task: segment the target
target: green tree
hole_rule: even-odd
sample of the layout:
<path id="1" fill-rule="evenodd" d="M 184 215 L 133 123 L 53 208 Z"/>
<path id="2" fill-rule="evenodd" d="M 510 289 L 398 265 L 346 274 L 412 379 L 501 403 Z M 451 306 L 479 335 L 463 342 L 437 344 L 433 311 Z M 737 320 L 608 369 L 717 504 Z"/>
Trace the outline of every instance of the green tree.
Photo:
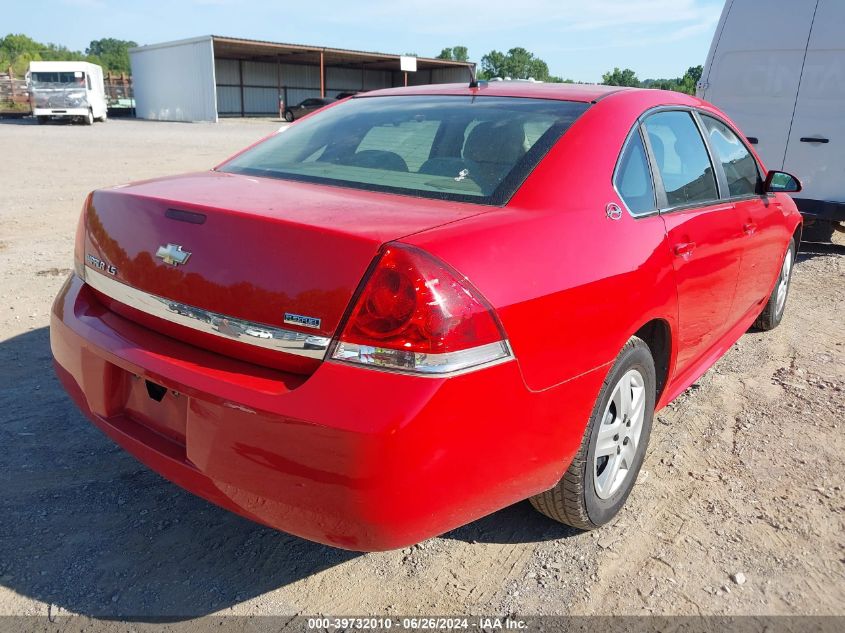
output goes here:
<path id="1" fill-rule="evenodd" d="M 465 62 L 469 61 L 468 48 L 464 46 L 454 46 L 452 53 L 452 59 L 455 61 Z"/>
<path id="2" fill-rule="evenodd" d="M 646 79 L 640 82 L 641 87 L 666 90 L 671 90 L 693 95 L 695 93 L 697 84 L 701 78 L 703 69 L 701 65 L 688 68 L 683 77 L 671 79 Z"/>
<path id="3" fill-rule="evenodd" d="M 634 71 L 628 68 L 623 70 L 617 67 L 612 70 L 602 75 L 602 83 L 605 85 L 629 87 L 640 87 L 641 84 Z"/>
<path id="4" fill-rule="evenodd" d="M 12 59 L 19 56 L 36 54 L 45 47 L 24 34 L 8 34 L 0 40 L 0 54 Z"/>
<path id="5" fill-rule="evenodd" d="M 506 54 L 494 50 L 481 57 L 479 78 L 486 79 L 490 79 L 496 77 L 504 78 L 506 76 L 504 70 Z"/>
<path id="6" fill-rule="evenodd" d="M 454 46 L 456 47 L 444 48 L 436 58 L 445 60 L 465 62 L 469 60 L 467 47 L 461 46 Z"/>
<path id="7" fill-rule="evenodd" d="M 89 46 L 85 52 L 90 57 L 96 57 L 101 61 L 101 65 L 108 71 L 116 73 L 130 73 L 129 53 L 129 49 L 138 46 L 137 42 L 110 38 L 103 38 L 91 41 Z"/>
<path id="8" fill-rule="evenodd" d="M 547 63 L 522 47 L 515 47 L 504 53 L 494 50 L 481 58 L 481 70 L 480 77 L 484 79 L 500 78 L 525 79 L 533 78 L 539 81 L 552 81 Z"/>
<path id="9" fill-rule="evenodd" d="M 137 45 L 133 42 L 106 38 L 92 42 L 86 53 L 71 50 L 64 46 L 51 43 L 43 44 L 23 34 L 9 34 L 0 39 L 0 68 L 3 72 L 11 65 L 15 74 L 22 75 L 27 71 L 30 61 L 89 61 L 102 65 L 107 71 L 118 72 L 130 72 L 128 48 Z"/>
<path id="10" fill-rule="evenodd" d="M 703 72 L 703 67 L 699 65 L 697 66 L 688 68 L 684 76 L 680 79 L 678 88 L 677 89 L 682 92 L 693 95 L 695 94 L 697 84 L 700 80 Z"/>
<path id="11" fill-rule="evenodd" d="M 42 60 L 49 61 L 84 60 L 85 56 L 79 52 L 70 50 L 63 46 L 50 43 L 45 44 L 38 42 L 23 34 L 10 34 L 0 39 L 0 68 L 4 71 L 11 66 L 15 74 L 22 75 L 27 71 L 30 61 L 38 61 Z"/>
<path id="12" fill-rule="evenodd" d="M 687 70 L 686 75 L 693 79 L 696 83 L 700 81 L 703 73 L 703 65 L 699 65 L 694 67 L 691 67 Z"/>

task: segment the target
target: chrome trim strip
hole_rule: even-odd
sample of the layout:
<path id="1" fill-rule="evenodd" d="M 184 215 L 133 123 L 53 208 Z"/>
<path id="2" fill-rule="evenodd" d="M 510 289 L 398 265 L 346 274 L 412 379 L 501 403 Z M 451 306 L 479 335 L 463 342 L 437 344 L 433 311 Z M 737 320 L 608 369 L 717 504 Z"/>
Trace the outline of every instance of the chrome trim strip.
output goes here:
<path id="1" fill-rule="evenodd" d="M 401 367 L 384 362 L 378 358 L 379 348 L 361 346 L 340 341 L 335 346 L 327 360 L 373 370 L 432 378 L 446 378 L 464 374 L 515 360 L 509 340 L 503 339 L 493 343 L 485 344 L 463 350 L 439 354 L 428 354 L 418 353 L 414 354 L 415 367 Z M 366 360 L 360 357 L 362 352 L 368 352 Z M 398 350 L 384 349 L 388 353 L 396 353 Z"/>
<path id="2" fill-rule="evenodd" d="M 331 339 L 228 316 L 151 294 L 130 286 L 86 265 L 84 281 L 94 289 L 120 303 L 155 317 L 208 334 L 264 349 L 323 360 Z"/>

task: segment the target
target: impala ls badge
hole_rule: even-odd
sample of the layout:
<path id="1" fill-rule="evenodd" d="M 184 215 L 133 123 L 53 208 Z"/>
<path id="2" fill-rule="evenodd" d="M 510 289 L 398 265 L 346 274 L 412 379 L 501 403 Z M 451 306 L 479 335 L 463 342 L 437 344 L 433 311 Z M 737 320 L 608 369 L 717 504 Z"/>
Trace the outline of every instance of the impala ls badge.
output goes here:
<path id="1" fill-rule="evenodd" d="M 284 323 L 287 324 L 297 325 L 310 328 L 319 329 L 321 325 L 321 319 L 313 317 L 290 313 L 284 313 Z"/>
<path id="2" fill-rule="evenodd" d="M 160 246 L 156 253 L 156 257 L 160 258 L 167 264 L 175 266 L 181 265 L 186 263 L 191 255 L 191 252 L 183 251 L 181 245 L 171 244 L 170 243 L 165 246 Z"/>

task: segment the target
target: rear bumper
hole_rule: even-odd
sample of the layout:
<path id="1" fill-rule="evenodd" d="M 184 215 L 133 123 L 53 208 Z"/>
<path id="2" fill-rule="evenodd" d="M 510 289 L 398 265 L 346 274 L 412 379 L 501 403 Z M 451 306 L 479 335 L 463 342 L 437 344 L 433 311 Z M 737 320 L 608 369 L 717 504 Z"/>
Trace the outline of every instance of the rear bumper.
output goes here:
<path id="1" fill-rule="evenodd" d="M 794 199 L 794 200 L 801 214 L 809 218 L 836 221 L 845 221 L 845 203 L 841 202 L 824 201 L 799 198 Z"/>
<path id="2" fill-rule="evenodd" d="M 447 379 L 408 376 L 325 362 L 307 379 L 265 369 L 194 348 L 141 327 L 105 309 L 78 277 L 71 276 L 55 301 L 51 321 L 51 344 L 59 377 L 76 404 L 109 437 L 166 478 L 208 500 L 254 520 L 312 540 L 347 549 L 380 550 L 399 548 L 441 533 L 553 486 L 577 450 L 603 372 L 594 372 L 541 395 L 526 391 L 516 361 Z M 169 390 L 160 404 L 143 395 L 146 379 Z"/>

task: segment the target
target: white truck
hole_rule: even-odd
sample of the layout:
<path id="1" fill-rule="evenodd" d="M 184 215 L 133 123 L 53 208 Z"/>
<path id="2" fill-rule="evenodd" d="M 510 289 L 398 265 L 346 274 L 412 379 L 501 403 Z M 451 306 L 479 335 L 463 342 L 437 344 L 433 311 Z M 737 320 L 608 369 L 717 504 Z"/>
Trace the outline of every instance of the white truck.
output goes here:
<path id="1" fill-rule="evenodd" d="M 805 219 L 804 239 L 829 240 L 834 229 L 845 230 L 845 94 L 845 0 L 726 0 L 697 91 L 698 95 L 721 108 L 738 123 L 769 169 L 789 171 L 800 178 L 804 189 L 795 199 Z"/>
<path id="2" fill-rule="evenodd" d="M 91 125 L 94 120 L 107 121 L 107 106 L 102 67 L 91 63 L 74 61 L 31 61 L 27 77 L 29 82 L 33 113 L 39 124 L 45 123 L 54 118 L 69 118 Z"/>

